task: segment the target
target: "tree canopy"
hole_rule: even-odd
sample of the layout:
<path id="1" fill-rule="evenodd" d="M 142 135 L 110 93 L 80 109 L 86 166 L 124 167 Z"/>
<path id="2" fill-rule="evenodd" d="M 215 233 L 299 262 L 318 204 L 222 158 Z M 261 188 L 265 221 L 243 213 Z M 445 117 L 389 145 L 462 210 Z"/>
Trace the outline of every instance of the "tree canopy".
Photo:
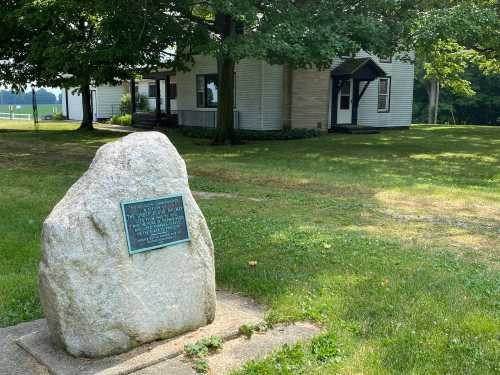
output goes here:
<path id="1" fill-rule="evenodd" d="M 473 94 L 470 85 L 462 76 L 470 64 L 476 64 L 484 73 L 498 70 L 499 33 L 500 27 L 496 0 L 367 0 L 354 2 L 350 0 L 208 0 L 150 0 L 143 2 L 123 0 L 6 0 L 0 19 L 0 80 L 22 89 L 29 82 L 47 86 L 78 87 L 82 95 L 85 116 L 81 126 L 91 127 L 89 85 L 112 84 L 140 73 L 164 67 L 189 69 L 195 55 L 211 55 L 217 59 L 219 93 L 216 143 L 231 143 L 237 141 L 233 121 L 233 97 L 235 64 L 246 58 L 262 59 L 272 64 L 286 64 L 293 68 L 302 67 L 329 68 L 333 57 L 350 54 L 361 50 L 380 55 L 416 50 L 426 79 L 465 94 Z"/>
<path id="2" fill-rule="evenodd" d="M 139 2 L 120 1 L 38 0 L 10 0 L 0 19 L 2 32 L 0 38 L 0 80 L 8 83 L 16 89 L 22 89 L 32 81 L 41 86 L 76 88 L 81 92 L 84 117 L 82 123 L 82 128 L 92 128 L 92 109 L 90 103 L 90 85 L 116 84 L 142 70 L 148 70 L 157 65 L 159 53 L 154 42 L 159 38 L 163 39 L 162 47 L 170 43 L 168 38 L 172 33 L 160 34 L 152 14 Z"/>
<path id="3" fill-rule="evenodd" d="M 496 0 L 446 0 L 448 1 L 430 2 L 429 7 L 421 9 L 412 26 L 411 43 L 416 51 L 417 59 L 417 76 L 426 87 L 429 99 L 428 112 L 428 123 L 436 123 L 437 119 L 440 88 L 450 89 L 455 95 L 472 96 L 475 92 L 465 74 L 470 67 L 476 66 L 481 73 L 489 75 L 500 72 L 499 54 L 500 50 L 500 25 L 499 8 Z"/>
<path id="4" fill-rule="evenodd" d="M 210 55 L 217 58 L 219 94 L 216 144 L 236 142 L 233 123 L 233 107 L 234 67 L 237 62 L 246 58 L 262 59 L 272 64 L 287 64 L 293 67 L 310 67 L 325 68 L 330 66 L 333 57 L 363 50 L 383 55 L 391 54 L 402 43 L 414 5 L 409 1 L 391 1 L 369 0 L 358 2 L 347 0 L 300 0 L 296 1 L 284 0 L 211 0 L 200 2 L 196 0 L 181 0 L 177 1 L 153 0 L 152 5 L 158 14 L 175 15 L 173 31 L 177 34 L 175 38 L 177 50 L 175 65 L 179 68 L 186 68 L 196 54 Z"/>

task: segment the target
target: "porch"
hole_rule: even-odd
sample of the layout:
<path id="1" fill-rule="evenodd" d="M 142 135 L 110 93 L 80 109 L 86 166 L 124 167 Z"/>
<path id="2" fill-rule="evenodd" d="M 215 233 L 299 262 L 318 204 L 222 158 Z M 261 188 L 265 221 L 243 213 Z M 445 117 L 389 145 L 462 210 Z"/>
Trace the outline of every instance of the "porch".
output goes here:
<path id="1" fill-rule="evenodd" d="M 358 121 L 358 114 L 360 102 L 372 81 L 382 77 L 387 77 L 385 71 L 374 61 L 370 58 L 352 58 L 345 61 L 331 71 L 332 81 L 331 108 L 331 115 L 329 132 L 358 133 L 376 133 L 380 131 L 380 128 L 360 125 Z"/>
<path id="2" fill-rule="evenodd" d="M 154 82 L 153 90 L 154 110 L 151 112 L 138 110 L 137 103 L 138 85 L 135 79 L 130 79 L 130 89 L 132 109 L 132 122 L 134 126 L 139 127 L 151 128 L 156 127 L 174 127 L 178 125 L 178 119 L 177 112 L 172 109 L 172 100 L 176 97 L 173 97 L 172 92 L 171 77 L 176 75 L 174 72 L 164 71 L 162 72 L 155 72 L 144 76 L 144 80 L 149 80 Z M 164 83 L 162 91 L 162 80 Z M 150 94 L 147 99 L 151 98 Z M 163 90 L 163 99 L 162 97 Z"/>

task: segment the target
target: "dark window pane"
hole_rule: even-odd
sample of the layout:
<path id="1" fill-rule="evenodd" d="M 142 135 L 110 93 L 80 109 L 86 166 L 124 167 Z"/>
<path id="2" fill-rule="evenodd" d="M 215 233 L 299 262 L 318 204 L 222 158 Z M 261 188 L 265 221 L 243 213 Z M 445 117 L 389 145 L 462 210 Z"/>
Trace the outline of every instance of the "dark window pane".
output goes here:
<path id="1" fill-rule="evenodd" d="M 385 95 L 379 95 L 378 102 L 378 109 L 381 110 L 387 110 L 387 101 L 388 97 Z"/>
<path id="2" fill-rule="evenodd" d="M 156 84 L 150 84 L 148 88 L 148 96 L 151 97 L 156 97 Z"/>
<path id="3" fill-rule="evenodd" d="M 342 110 L 346 110 L 350 109 L 350 96 L 346 96 L 342 95 L 341 97 L 340 104 L 340 109 Z"/>
<path id="4" fill-rule="evenodd" d="M 387 94 L 388 92 L 388 80 L 386 79 L 381 79 L 379 82 L 379 94 Z"/>

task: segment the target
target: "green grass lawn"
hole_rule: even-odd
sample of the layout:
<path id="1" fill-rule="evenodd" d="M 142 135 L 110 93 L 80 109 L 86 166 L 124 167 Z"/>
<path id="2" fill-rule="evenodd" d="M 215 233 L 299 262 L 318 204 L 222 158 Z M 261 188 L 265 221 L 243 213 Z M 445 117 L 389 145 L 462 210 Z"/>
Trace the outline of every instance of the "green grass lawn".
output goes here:
<path id="1" fill-rule="evenodd" d="M 309 343 L 284 348 L 264 361 L 249 364 L 240 374 L 500 374 L 500 128 L 463 126 L 417 126 L 406 132 L 389 132 L 373 135 L 326 135 L 316 139 L 282 142 L 254 142 L 235 147 L 212 147 L 205 141 L 188 139 L 172 131 L 169 135 L 187 162 L 192 190 L 232 193 L 232 197 L 199 200 L 214 238 L 218 286 L 251 296 L 269 307 L 268 318 L 270 323 L 308 319 L 314 320 L 324 327 L 326 333 Z M 69 187 L 86 170 L 97 147 L 122 135 L 102 132 L 92 134 L 73 132 L 77 125 L 46 124 L 42 131 L 7 131 L 13 124 L 5 121 L 0 124 L 0 327 L 42 317 L 36 289 L 36 274 L 40 253 L 40 232 L 43 220 Z M 256 267 L 247 266 L 252 259 L 258 262 Z"/>
<path id="2" fill-rule="evenodd" d="M 53 115 L 54 111 L 58 112 L 62 112 L 62 104 L 38 104 L 38 111 L 39 117 L 47 115 Z M 19 109 L 16 105 L 11 105 L 14 109 L 14 113 L 19 114 L 32 114 L 33 112 L 32 105 L 30 104 L 28 105 L 19 105 Z M 4 117 L 5 113 L 9 113 L 9 105 L 4 104 L 0 104 L 0 113 L 3 113 L 2 117 Z"/>

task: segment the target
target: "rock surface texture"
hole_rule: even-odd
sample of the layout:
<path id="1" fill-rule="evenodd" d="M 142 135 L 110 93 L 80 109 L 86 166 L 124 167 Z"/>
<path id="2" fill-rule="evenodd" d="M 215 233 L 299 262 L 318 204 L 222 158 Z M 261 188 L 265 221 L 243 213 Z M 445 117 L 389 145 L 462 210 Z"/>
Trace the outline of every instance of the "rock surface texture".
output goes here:
<path id="1" fill-rule="evenodd" d="M 89 169 L 70 189 L 43 224 L 43 258 L 40 265 L 39 278 L 40 296 L 52 340 L 76 357 L 101 357 L 124 352 L 143 343 L 175 336 L 211 323 L 214 319 L 216 305 L 213 252 L 212 240 L 204 218 L 190 191 L 185 163 L 166 136 L 157 132 L 143 132 L 129 135 L 99 149 Z M 173 246 L 132 255 L 128 253 L 120 202 L 164 197 L 176 193 L 184 193 L 186 216 L 192 241 Z"/>

